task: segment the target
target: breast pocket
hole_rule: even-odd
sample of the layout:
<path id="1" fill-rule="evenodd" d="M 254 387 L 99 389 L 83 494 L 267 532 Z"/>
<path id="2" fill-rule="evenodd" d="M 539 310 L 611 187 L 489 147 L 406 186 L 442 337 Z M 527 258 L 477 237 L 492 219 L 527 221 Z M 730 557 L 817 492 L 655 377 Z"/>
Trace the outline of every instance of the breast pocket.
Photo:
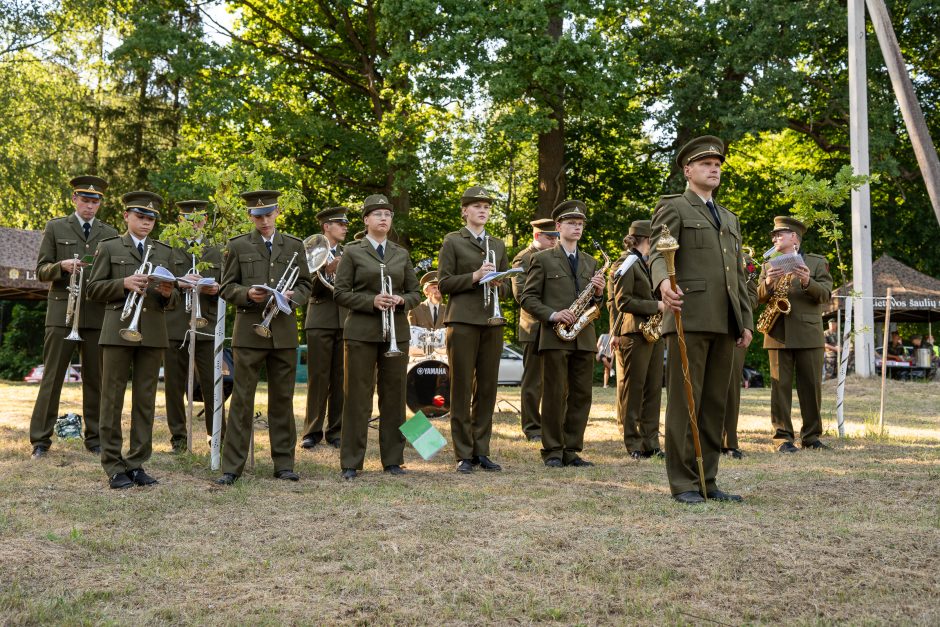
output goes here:
<path id="1" fill-rule="evenodd" d="M 707 245 L 707 236 L 710 232 L 706 229 L 713 229 L 714 227 L 704 219 L 690 219 L 682 221 L 682 229 L 680 245 L 692 248 L 705 248 Z"/>
<path id="2" fill-rule="evenodd" d="M 59 259 L 68 259 L 73 258 L 75 254 L 80 254 L 78 247 L 79 241 L 74 238 L 57 238 L 56 241 L 57 254 Z"/>
<path id="3" fill-rule="evenodd" d="M 133 257 L 129 256 L 111 256 L 111 278 L 124 278 L 135 274 L 140 266 L 140 262 Z"/>
<path id="4" fill-rule="evenodd" d="M 262 283 L 266 281 L 264 279 L 266 276 L 264 269 L 265 261 L 261 255 L 257 253 L 246 253 L 238 256 L 242 278 L 242 281 L 246 283 L 250 282 L 254 283 L 260 278 Z"/>

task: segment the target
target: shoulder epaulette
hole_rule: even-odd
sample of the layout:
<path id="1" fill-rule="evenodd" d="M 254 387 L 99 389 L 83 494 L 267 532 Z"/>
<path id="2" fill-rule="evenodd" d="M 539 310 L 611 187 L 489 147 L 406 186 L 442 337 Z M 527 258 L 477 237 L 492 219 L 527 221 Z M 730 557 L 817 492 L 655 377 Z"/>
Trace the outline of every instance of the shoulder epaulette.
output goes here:
<path id="1" fill-rule="evenodd" d="M 50 223 L 66 220 L 71 216 L 60 216 L 62 217 L 53 218 L 48 221 Z"/>
<path id="2" fill-rule="evenodd" d="M 122 235 L 115 235 L 101 240 L 99 243 L 103 243 L 108 242 L 115 239 L 120 239 Z"/>
<path id="3" fill-rule="evenodd" d="M 303 241 L 302 239 L 293 235 L 287 233 L 283 233 L 284 236 L 302 243 Z"/>
<path id="4" fill-rule="evenodd" d="M 682 194 L 669 194 L 667 195 L 663 195 L 659 198 L 662 200 L 663 199 L 668 199 L 681 197 L 684 195 Z"/>
<path id="5" fill-rule="evenodd" d="M 231 241 L 245 237 L 249 235 L 251 233 L 242 233 L 244 234 L 237 235 L 230 238 L 229 237 L 229 241 Z"/>
<path id="6" fill-rule="evenodd" d="M 817 258 L 823 261 L 827 261 L 828 263 L 828 259 L 823 255 L 818 254 L 814 253 L 805 253 L 803 254 L 807 257 L 812 257 Z"/>
<path id="7" fill-rule="evenodd" d="M 172 250 L 172 247 L 168 244 L 159 240 L 154 240 L 155 243 L 165 248 Z"/>

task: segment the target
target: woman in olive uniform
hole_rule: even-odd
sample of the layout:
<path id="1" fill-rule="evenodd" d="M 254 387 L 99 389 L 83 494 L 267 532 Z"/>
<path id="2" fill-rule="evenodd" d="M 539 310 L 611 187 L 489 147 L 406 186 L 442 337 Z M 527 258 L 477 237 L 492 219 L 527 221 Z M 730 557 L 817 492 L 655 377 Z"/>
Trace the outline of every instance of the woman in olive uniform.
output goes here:
<path id="1" fill-rule="evenodd" d="M 405 440 L 398 428 L 405 422 L 407 350 L 410 336 L 407 312 L 420 302 L 421 293 L 408 251 L 388 239 L 393 217 L 392 206 L 384 195 L 371 195 L 364 201 L 363 214 L 366 230 L 365 237 L 346 246 L 336 274 L 334 297 L 336 304 L 349 310 L 343 330 L 346 374 L 344 384 L 345 401 L 340 442 L 342 477 L 347 480 L 353 479 L 363 467 L 368 437 L 368 427 L 372 412 L 373 394 L 376 384 L 378 388 L 380 453 L 384 472 L 401 476 Z M 383 311 L 389 311 L 393 317 L 398 355 L 386 355 L 393 343 L 383 333 Z M 382 294 L 382 274 L 391 278 L 391 294 Z"/>

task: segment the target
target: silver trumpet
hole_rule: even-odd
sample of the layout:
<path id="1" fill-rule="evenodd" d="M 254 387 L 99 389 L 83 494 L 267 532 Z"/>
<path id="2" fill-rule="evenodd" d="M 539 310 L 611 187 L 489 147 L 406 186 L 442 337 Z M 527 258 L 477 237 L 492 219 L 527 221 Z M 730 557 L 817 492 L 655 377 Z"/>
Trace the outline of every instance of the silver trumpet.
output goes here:
<path id="1" fill-rule="evenodd" d="M 321 234 L 314 234 L 304 240 L 304 247 L 309 269 L 312 274 L 316 274 L 321 283 L 331 291 L 334 291 L 335 278 L 335 274 L 328 274 L 323 271 L 324 267 L 332 262 L 335 258 L 332 252 L 332 248 L 329 241 L 325 235 Z"/>
<path id="2" fill-rule="evenodd" d="M 191 289 L 186 291 L 184 298 L 186 312 L 191 313 L 194 305 L 195 307 L 195 328 L 203 328 L 208 325 L 208 320 L 201 316 L 201 304 L 198 295 L 197 285 L 193 285 Z M 195 255 L 192 255 L 192 265 L 189 274 L 199 276 L 196 267 Z"/>
<path id="3" fill-rule="evenodd" d="M 269 297 L 264 310 L 262 323 L 254 325 L 254 331 L 263 338 L 270 338 L 272 334 L 270 326 L 274 318 L 280 310 L 277 304 L 276 297 L 273 295 Z M 284 295 L 294 287 L 299 276 L 299 267 L 295 265 L 295 261 L 298 254 L 296 251 L 292 257 L 280 279 L 275 289 Z"/>
<path id="4" fill-rule="evenodd" d="M 484 306 L 488 307 L 492 305 L 492 315 L 487 321 L 488 326 L 498 326 L 506 323 L 506 318 L 502 315 L 499 300 L 498 287 L 491 282 L 484 285 Z M 496 255 L 495 251 L 489 248 L 489 235 L 484 236 L 485 248 L 485 260 L 496 267 Z"/>
<path id="5" fill-rule="evenodd" d="M 80 266 L 71 271 L 68 289 L 68 296 L 65 320 L 65 325 L 71 325 L 71 331 L 65 339 L 72 341 L 83 341 L 78 331 L 81 303 L 83 276 L 84 268 Z M 76 265 L 78 264 L 79 254 L 73 256 Z"/>
<path id="6" fill-rule="evenodd" d="M 136 291 L 132 291 L 126 296 L 125 304 L 120 317 L 122 321 L 132 316 L 131 322 L 128 327 L 119 331 L 119 335 L 126 341 L 133 342 L 141 342 L 142 336 L 139 330 L 139 321 L 145 299 L 146 289 L 143 294 Z M 134 274 L 151 274 L 153 269 L 152 263 L 148 261 L 153 245 L 148 245 L 143 258 L 141 265 Z"/>
<path id="7" fill-rule="evenodd" d="M 398 349 L 394 315 L 394 306 L 382 310 L 382 318 L 383 340 L 389 340 L 389 349 L 383 354 L 387 357 L 396 357 L 405 354 Z M 380 264 L 380 294 L 385 295 L 393 295 L 392 282 L 391 276 L 385 274 L 386 264 Z"/>

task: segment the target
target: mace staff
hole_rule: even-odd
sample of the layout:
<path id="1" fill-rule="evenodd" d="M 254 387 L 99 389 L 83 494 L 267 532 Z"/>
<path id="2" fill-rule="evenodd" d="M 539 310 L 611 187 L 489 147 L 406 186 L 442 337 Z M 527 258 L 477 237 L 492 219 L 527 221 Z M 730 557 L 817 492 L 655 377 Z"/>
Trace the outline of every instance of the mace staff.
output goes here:
<path id="1" fill-rule="evenodd" d="M 680 311 L 674 311 L 675 322 L 688 408 L 694 448 L 703 499 L 708 500 L 706 487 L 702 453 L 693 390 L 691 380 L 682 320 Z M 679 247 L 678 241 L 671 235 L 668 227 L 664 225 L 662 229 L 662 233 L 657 243 L 656 249 L 661 253 L 665 261 L 671 288 L 675 293 L 677 289 L 675 263 L 675 254 Z"/>

